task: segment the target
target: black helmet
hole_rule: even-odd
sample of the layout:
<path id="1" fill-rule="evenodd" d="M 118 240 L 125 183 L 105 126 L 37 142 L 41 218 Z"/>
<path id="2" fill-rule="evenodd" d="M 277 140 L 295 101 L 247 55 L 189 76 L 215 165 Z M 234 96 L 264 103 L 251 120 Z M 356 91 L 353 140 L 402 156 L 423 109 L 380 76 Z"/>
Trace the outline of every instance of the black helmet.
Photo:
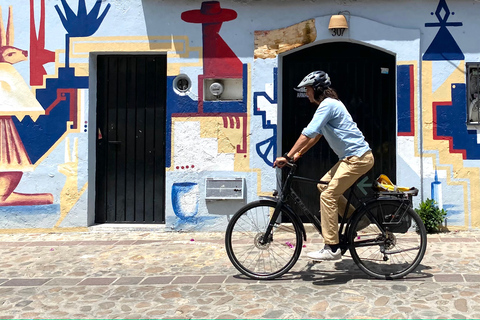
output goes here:
<path id="1" fill-rule="evenodd" d="M 319 88 L 324 89 L 329 88 L 331 84 L 330 78 L 326 72 L 322 71 L 314 71 L 307 75 L 300 83 L 297 87 L 299 87 L 312 86 L 315 90 Z"/>

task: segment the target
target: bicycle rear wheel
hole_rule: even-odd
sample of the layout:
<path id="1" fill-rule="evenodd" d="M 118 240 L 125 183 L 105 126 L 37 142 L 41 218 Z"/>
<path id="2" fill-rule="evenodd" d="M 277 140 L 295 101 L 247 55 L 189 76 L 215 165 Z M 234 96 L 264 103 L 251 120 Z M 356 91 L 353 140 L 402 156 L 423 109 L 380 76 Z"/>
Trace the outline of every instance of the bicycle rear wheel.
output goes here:
<path id="1" fill-rule="evenodd" d="M 267 200 L 259 200 L 246 205 L 235 214 L 230 221 L 227 227 L 225 239 L 226 251 L 228 256 L 235 268 L 243 274 L 254 279 L 273 279 L 282 275 L 289 271 L 299 258 L 302 248 L 303 241 L 302 234 L 302 228 L 296 223 L 294 219 L 288 211 L 282 210 L 281 215 L 271 232 L 265 244 L 262 244 L 266 229 L 277 204 L 275 201 Z M 282 216 L 289 218 L 290 223 L 280 223 Z"/>
<path id="2" fill-rule="evenodd" d="M 426 230 L 421 219 L 411 207 L 406 202 L 399 200 L 379 200 L 367 205 L 368 210 L 361 211 L 354 219 L 349 230 L 350 251 L 352 258 L 359 268 L 372 277 L 383 279 L 395 279 L 404 277 L 415 269 L 422 260 L 426 250 L 427 240 Z M 371 212 L 375 218 L 387 231 L 383 232 L 367 213 L 367 211 Z"/>

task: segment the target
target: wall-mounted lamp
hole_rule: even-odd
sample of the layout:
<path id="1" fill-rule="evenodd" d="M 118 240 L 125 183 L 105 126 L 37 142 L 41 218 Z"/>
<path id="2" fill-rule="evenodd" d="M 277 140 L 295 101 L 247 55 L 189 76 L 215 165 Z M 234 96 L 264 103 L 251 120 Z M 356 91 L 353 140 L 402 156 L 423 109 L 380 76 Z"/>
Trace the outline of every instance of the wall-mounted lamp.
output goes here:
<path id="1" fill-rule="evenodd" d="M 329 24 L 329 30 L 332 30 L 332 36 L 343 36 L 345 30 L 348 29 L 348 25 L 346 17 L 343 14 L 339 13 L 339 14 L 331 16 Z"/>

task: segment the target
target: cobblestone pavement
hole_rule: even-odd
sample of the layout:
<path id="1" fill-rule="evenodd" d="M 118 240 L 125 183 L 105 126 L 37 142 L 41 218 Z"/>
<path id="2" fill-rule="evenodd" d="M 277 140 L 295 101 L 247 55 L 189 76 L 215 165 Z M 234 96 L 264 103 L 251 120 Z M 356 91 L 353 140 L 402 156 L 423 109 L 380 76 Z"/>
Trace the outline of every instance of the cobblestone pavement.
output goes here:
<path id="1" fill-rule="evenodd" d="M 0 318 L 229 318 L 480 318 L 480 231 L 461 231 L 430 235 L 426 256 L 417 270 L 406 279 L 391 281 L 371 279 L 359 270 L 348 255 L 341 261 L 310 265 L 306 258 L 301 257 L 292 271 L 278 280 L 256 281 L 243 278 L 231 265 L 224 250 L 223 233 L 177 233 L 147 230 L 115 230 L 94 228 L 87 232 L 52 234 L 0 234 Z M 318 235 L 311 233 L 304 252 L 317 249 L 321 240 Z"/>

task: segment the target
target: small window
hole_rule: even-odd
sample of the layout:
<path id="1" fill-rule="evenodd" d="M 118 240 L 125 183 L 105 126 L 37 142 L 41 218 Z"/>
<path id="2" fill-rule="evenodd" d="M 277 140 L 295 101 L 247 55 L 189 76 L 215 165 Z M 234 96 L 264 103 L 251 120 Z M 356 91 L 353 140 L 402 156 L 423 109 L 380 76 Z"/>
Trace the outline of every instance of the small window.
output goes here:
<path id="1" fill-rule="evenodd" d="M 467 77 L 466 81 L 467 89 L 467 124 L 480 124 L 480 63 L 467 63 Z"/>

